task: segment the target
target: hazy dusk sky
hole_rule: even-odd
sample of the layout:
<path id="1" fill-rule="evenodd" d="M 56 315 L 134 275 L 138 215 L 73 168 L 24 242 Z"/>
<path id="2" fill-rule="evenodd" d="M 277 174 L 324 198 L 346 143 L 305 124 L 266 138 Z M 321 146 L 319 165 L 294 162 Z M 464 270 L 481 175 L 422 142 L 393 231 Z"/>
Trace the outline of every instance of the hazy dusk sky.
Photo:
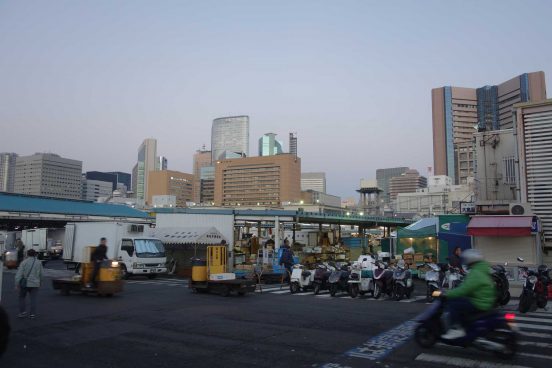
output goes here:
<path id="1" fill-rule="evenodd" d="M 250 152 L 256 155 L 258 138 L 265 132 L 276 132 L 287 148 L 288 132 L 296 132 L 303 171 L 326 171 L 329 193 L 351 197 L 361 178 L 375 178 L 376 168 L 411 166 L 426 174 L 427 166 L 433 166 L 430 88 L 446 85 L 473 87 L 499 83 L 524 72 L 545 71 L 549 94 L 552 84 L 552 1 L 205 1 L 119 1 L 44 1 L 0 1 L 0 150 L 26 155 L 36 152 L 51 152 L 83 161 L 84 170 L 131 172 L 141 141 L 150 136 L 158 139 L 158 154 L 168 156 L 170 169 L 192 172 L 192 154 L 204 144 L 209 148 L 212 119 L 229 115 L 250 115 Z"/>

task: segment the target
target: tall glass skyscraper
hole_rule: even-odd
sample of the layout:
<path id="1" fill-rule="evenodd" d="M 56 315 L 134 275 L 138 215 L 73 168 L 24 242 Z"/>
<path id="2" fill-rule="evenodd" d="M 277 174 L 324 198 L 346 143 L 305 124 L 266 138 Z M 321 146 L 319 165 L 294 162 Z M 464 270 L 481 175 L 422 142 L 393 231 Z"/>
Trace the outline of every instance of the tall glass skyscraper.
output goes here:
<path id="1" fill-rule="evenodd" d="M 272 133 L 265 133 L 259 140 L 259 147 L 258 156 L 270 156 L 279 154 L 283 154 L 282 143 L 275 139 L 276 134 Z"/>
<path id="2" fill-rule="evenodd" d="M 149 172 L 151 171 L 155 171 L 157 166 L 156 162 L 157 158 L 157 143 L 156 139 L 145 139 L 138 149 L 138 161 L 135 170 L 136 181 L 135 184 L 136 186 L 135 193 L 137 200 L 145 201 L 147 197 L 147 187 Z"/>
<path id="3" fill-rule="evenodd" d="M 228 157 L 234 157 L 249 156 L 249 116 L 234 116 L 232 117 L 222 117 L 213 120 L 211 138 L 212 162 Z"/>

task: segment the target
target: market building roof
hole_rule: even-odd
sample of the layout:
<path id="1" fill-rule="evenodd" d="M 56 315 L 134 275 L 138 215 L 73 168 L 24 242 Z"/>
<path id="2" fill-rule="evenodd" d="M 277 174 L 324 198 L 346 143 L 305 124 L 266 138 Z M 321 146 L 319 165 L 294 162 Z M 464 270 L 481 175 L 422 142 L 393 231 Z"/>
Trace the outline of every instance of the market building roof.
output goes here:
<path id="1" fill-rule="evenodd" d="M 227 241 L 221 233 L 214 227 L 168 227 L 166 228 L 155 228 L 153 232 L 153 236 L 159 239 L 165 244 L 194 244 L 213 245 L 220 244 L 222 240 Z"/>
<path id="2" fill-rule="evenodd" d="M 146 213 L 124 205 L 120 205 L 90 202 L 86 201 L 55 198 L 20 194 L 4 193 L 0 193 L 0 218 L 12 218 L 23 217 L 28 218 L 35 217 L 44 219 L 50 217 L 60 218 L 59 215 L 67 217 L 73 221 L 75 216 L 86 217 L 144 219 L 150 219 L 150 216 Z"/>

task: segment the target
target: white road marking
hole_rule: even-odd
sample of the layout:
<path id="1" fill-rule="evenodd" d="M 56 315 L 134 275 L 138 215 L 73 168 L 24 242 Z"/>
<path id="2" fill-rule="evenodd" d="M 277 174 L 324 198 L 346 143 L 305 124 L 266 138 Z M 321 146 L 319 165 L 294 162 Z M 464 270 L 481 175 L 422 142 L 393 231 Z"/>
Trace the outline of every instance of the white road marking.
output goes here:
<path id="1" fill-rule="evenodd" d="M 411 299 L 405 299 L 398 302 L 406 303 L 410 303 L 418 301 L 424 299 L 426 299 L 426 296 L 417 296 L 413 297 L 409 298 Z"/>
<path id="2" fill-rule="evenodd" d="M 529 368 L 524 366 L 489 362 L 469 359 L 450 356 L 436 355 L 434 354 L 422 353 L 415 358 L 416 361 L 420 361 L 429 363 L 433 363 L 449 365 L 458 367 L 469 368 Z"/>
<path id="3" fill-rule="evenodd" d="M 328 292 L 327 294 L 323 294 L 315 295 L 315 297 L 320 298 L 331 298 L 331 296 Z"/>
<path id="4" fill-rule="evenodd" d="M 263 285 L 262 290 L 262 292 L 269 292 L 274 291 L 283 290 L 283 288 L 278 286 L 279 287 L 264 287 Z M 261 290 L 259 289 L 257 289 L 256 292 L 261 292 Z"/>
<path id="5" fill-rule="evenodd" d="M 302 292 L 294 294 L 294 295 L 301 296 L 310 295 L 314 295 L 314 292 L 312 291 L 308 291 L 310 292 Z"/>
<path id="6" fill-rule="evenodd" d="M 280 290 L 278 291 L 273 291 L 269 293 L 271 294 L 290 294 L 290 291 L 288 290 Z"/>

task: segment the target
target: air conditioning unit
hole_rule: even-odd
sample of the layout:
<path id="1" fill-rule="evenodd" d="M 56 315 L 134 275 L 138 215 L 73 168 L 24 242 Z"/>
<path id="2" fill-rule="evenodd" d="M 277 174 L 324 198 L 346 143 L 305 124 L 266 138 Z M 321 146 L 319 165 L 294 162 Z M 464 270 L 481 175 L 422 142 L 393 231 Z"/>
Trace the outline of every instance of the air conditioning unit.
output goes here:
<path id="1" fill-rule="evenodd" d="M 129 232 L 132 233 L 143 233 L 144 231 L 144 225 L 139 225 L 133 224 L 129 226 Z"/>
<path id="2" fill-rule="evenodd" d="M 509 211 L 510 215 L 525 216 L 533 216 L 533 213 L 531 207 L 529 203 L 510 203 L 509 207 Z"/>

